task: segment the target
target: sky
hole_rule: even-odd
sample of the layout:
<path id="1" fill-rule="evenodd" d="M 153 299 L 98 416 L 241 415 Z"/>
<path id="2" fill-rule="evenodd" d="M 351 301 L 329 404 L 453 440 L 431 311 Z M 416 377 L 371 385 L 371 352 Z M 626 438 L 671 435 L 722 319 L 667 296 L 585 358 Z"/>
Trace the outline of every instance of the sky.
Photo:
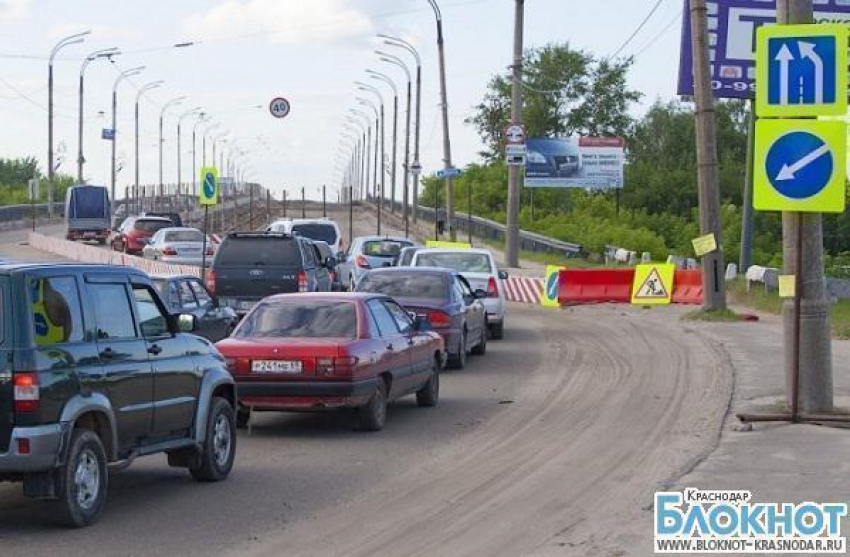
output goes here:
<path id="1" fill-rule="evenodd" d="M 212 120 L 197 127 L 197 159 L 201 159 L 201 135 L 210 125 L 209 138 L 223 135 L 218 149 L 246 151 L 241 163 L 251 181 L 264 185 L 279 198 L 283 189 L 297 197 L 304 185 L 307 197 L 318 200 L 323 183 L 334 198 L 339 184 L 338 153 L 346 112 L 355 105 L 357 79 L 378 86 L 387 102 L 387 151 L 391 118 L 392 90 L 364 73 L 367 67 L 390 75 L 404 92 L 407 82 L 401 69 L 379 61 L 375 49 L 384 48 L 376 33 L 402 37 L 416 46 L 423 60 L 421 143 L 423 172 L 432 173 L 442 166 L 442 130 L 440 121 L 436 33 L 433 12 L 424 0 L 0 0 L 0 158 L 36 156 L 43 165 L 47 157 L 47 58 L 56 41 L 76 32 L 91 31 L 84 43 L 68 46 L 55 59 L 55 144 L 63 159 L 60 171 L 76 175 L 79 73 L 83 57 L 102 48 L 119 47 L 121 55 L 92 62 L 85 71 L 84 133 L 85 179 L 92 184 L 108 184 L 111 144 L 101 138 L 101 129 L 111 127 L 111 101 L 114 82 L 120 72 L 144 65 L 142 73 L 127 79 L 118 87 L 117 154 L 123 166 L 118 179 L 119 191 L 134 181 L 134 106 L 139 86 L 162 79 L 162 85 L 140 96 L 140 184 L 159 183 L 159 118 L 166 103 L 183 96 L 182 104 L 170 106 L 164 113 L 163 170 L 165 183 L 177 182 L 177 118 L 199 106 Z M 599 56 L 634 55 L 628 84 L 645 95 L 630 111 L 639 116 L 656 100 L 675 97 L 681 25 L 682 0 L 663 0 L 634 38 L 627 42 L 655 5 L 657 0 L 527 0 L 525 11 L 525 48 L 564 42 Z M 514 0 L 439 0 L 443 12 L 453 164 L 460 167 L 476 161 L 482 144 L 473 126 L 464 123 L 484 94 L 490 76 L 506 71 L 512 57 Z M 180 148 L 183 182 L 191 181 L 192 132 L 198 119 L 190 114 L 183 119 Z M 279 95 L 289 100 L 292 112 L 282 120 L 270 116 L 268 103 Z M 399 165 L 403 156 L 404 98 L 399 113 Z M 414 62 L 398 49 L 397 55 Z M 211 139 L 206 150 L 211 159 Z"/>

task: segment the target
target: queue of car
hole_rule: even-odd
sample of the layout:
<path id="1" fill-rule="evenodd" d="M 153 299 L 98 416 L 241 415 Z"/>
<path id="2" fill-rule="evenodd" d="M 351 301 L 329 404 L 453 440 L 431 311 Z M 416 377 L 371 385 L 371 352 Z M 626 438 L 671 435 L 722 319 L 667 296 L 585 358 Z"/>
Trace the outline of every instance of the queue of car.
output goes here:
<path id="1" fill-rule="evenodd" d="M 352 239 L 347 252 L 336 222 L 325 219 L 274 222 L 266 232 L 230 233 L 214 251 L 205 282 L 193 275 L 149 276 L 132 268 L 91 265 L 0 264 L 0 357 L 9 364 L 0 370 L 0 481 L 21 481 L 27 496 L 50 500 L 63 523 L 80 527 L 97 521 L 106 501 L 108 466 L 123 468 L 139 456 L 166 452 L 169 465 L 187 468 L 198 481 L 224 481 L 235 461 L 237 427 L 248 427 L 255 412 L 353 410 L 360 429 L 376 432 L 384 427 L 388 403 L 412 395 L 420 407 L 436 407 L 440 396 L 440 375 L 447 366 L 462 370 L 469 354 L 485 355 L 488 339 L 502 337 L 506 314 L 498 280 L 503 277 L 488 250 L 422 247 L 403 237 L 373 236 Z M 190 263 L 201 231 L 178 226 L 167 216 L 128 216 L 112 240 L 112 248 Z"/>

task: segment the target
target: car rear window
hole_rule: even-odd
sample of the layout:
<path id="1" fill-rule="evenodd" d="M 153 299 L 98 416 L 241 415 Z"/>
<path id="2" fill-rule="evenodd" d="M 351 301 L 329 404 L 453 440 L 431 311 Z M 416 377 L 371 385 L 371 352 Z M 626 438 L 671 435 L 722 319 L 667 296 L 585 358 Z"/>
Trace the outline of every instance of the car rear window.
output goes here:
<path id="1" fill-rule="evenodd" d="M 436 273 L 408 272 L 385 272 L 383 273 L 368 273 L 361 278 L 356 287 L 357 292 L 380 293 L 391 297 L 404 298 L 417 298 L 444 299 L 448 298 L 446 279 L 441 275 Z"/>
<path id="2" fill-rule="evenodd" d="M 173 226 L 173 223 L 169 221 L 159 220 L 137 219 L 134 224 L 135 230 L 151 233 L 154 233 L 160 230 L 160 229 Z"/>
<path id="3" fill-rule="evenodd" d="M 470 253 L 419 253 L 416 259 L 416 266 L 442 267 L 451 269 L 461 273 L 465 272 L 476 273 L 492 273 L 492 268 L 489 255 L 484 254 Z"/>
<path id="4" fill-rule="evenodd" d="M 234 338 L 335 338 L 354 339 L 357 335 L 357 323 L 355 303 L 334 301 L 301 301 L 284 302 L 278 301 L 262 303 L 249 314 L 234 333 Z"/>
<path id="5" fill-rule="evenodd" d="M 165 242 L 203 242 L 203 235 L 200 231 L 194 230 L 183 230 L 179 231 L 167 232 L 164 239 Z"/>
<path id="6" fill-rule="evenodd" d="M 264 265 L 271 266 L 301 266 L 301 256 L 297 240 L 290 238 L 284 238 L 272 236 L 265 237 L 261 236 L 252 236 L 250 237 L 227 237 L 220 246 L 216 254 L 215 265 L 254 266 Z"/>
<path id="7" fill-rule="evenodd" d="M 337 234 L 336 229 L 333 225 L 317 223 L 306 223 L 304 224 L 295 224 L 292 228 L 292 232 L 311 239 L 324 241 L 331 245 L 335 244 L 337 240 Z"/>
<path id="8" fill-rule="evenodd" d="M 389 257 L 396 258 L 400 253 L 402 248 L 407 247 L 412 245 L 412 243 L 392 240 L 377 240 L 373 241 L 368 241 L 363 244 L 362 250 L 364 255 L 379 257 Z"/>

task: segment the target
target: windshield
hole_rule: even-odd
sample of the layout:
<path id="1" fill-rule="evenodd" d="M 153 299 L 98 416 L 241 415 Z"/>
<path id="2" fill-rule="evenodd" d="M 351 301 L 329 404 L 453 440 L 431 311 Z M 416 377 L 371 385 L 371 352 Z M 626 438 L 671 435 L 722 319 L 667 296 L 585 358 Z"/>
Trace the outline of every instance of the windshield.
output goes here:
<path id="1" fill-rule="evenodd" d="M 164 239 L 165 242 L 203 242 L 203 234 L 197 230 L 182 230 L 178 231 L 167 232 Z"/>
<path id="2" fill-rule="evenodd" d="M 335 244 L 337 240 L 337 235 L 335 227 L 329 224 L 312 223 L 308 224 L 295 224 L 292 228 L 292 232 L 311 239 L 324 241 L 331 245 Z"/>
<path id="3" fill-rule="evenodd" d="M 447 284 L 443 276 L 436 273 L 409 272 L 384 272 L 380 273 L 368 273 L 357 283 L 356 290 L 360 292 L 379 293 L 398 298 L 418 298 L 441 299 L 447 298 Z"/>
<path id="4" fill-rule="evenodd" d="M 170 221 L 158 220 L 153 220 L 137 219 L 134 224 L 134 228 L 139 231 L 147 232 L 152 234 L 163 228 L 169 227 L 174 225 Z"/>
<path id="5" fill-rule="evenodd" d="M 300 251 L 296 240 L 291 238 L 252 236 L 248 237 L 227 237 L 218 249 L 214 265 L 257 266 L 261 265 L 272 266 L 297 266 L 301 264 Z"/>
<path id="6" fill-rule="evenodd" d="M 413 245 L 409 242 L 405 242 L 392 240 L 376 240 L 374 241 L 368 241 L 363 244 L 362 250 L 364 255 L 375 257 L 379 257 L 394 258 L 398 256 L 403 247 L 407 247 Z"/>
<path id="7" fill-rule="evenodd" d="M 354 339 L 357 335 L 357 327 L 356 308 L 354 302 L 324 301 L 302 301 L 282 302 L 278 301 L 263 303 L 248 315 L 233 335 L 236 338 L 337 338 Z"/>
<path id="8" fill-rule="evenodd" d="M 458 272 L 483 273 L 492 273 L 492 268 L 489 256 L 485 254 L 471 253 L 419 253 L 416 259 L 416 266 L 425 266 L 449 268 Z"/>

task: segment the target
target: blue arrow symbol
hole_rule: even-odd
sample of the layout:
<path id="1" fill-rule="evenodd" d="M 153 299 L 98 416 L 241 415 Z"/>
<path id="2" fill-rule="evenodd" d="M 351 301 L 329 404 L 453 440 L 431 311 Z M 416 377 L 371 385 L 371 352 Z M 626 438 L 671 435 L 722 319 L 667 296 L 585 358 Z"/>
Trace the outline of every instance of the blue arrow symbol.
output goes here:
<path id="1" fill-rule="evenodd" d="M 825 144 L 806 155 L 794 164 L 788 165 L 787 164 L 783 165 L 776 177 L 776 180 L 791 180 L 795 179 L 795 174 L 822 156 L 829 153 L 830 149 L 829 145 Z"/>

